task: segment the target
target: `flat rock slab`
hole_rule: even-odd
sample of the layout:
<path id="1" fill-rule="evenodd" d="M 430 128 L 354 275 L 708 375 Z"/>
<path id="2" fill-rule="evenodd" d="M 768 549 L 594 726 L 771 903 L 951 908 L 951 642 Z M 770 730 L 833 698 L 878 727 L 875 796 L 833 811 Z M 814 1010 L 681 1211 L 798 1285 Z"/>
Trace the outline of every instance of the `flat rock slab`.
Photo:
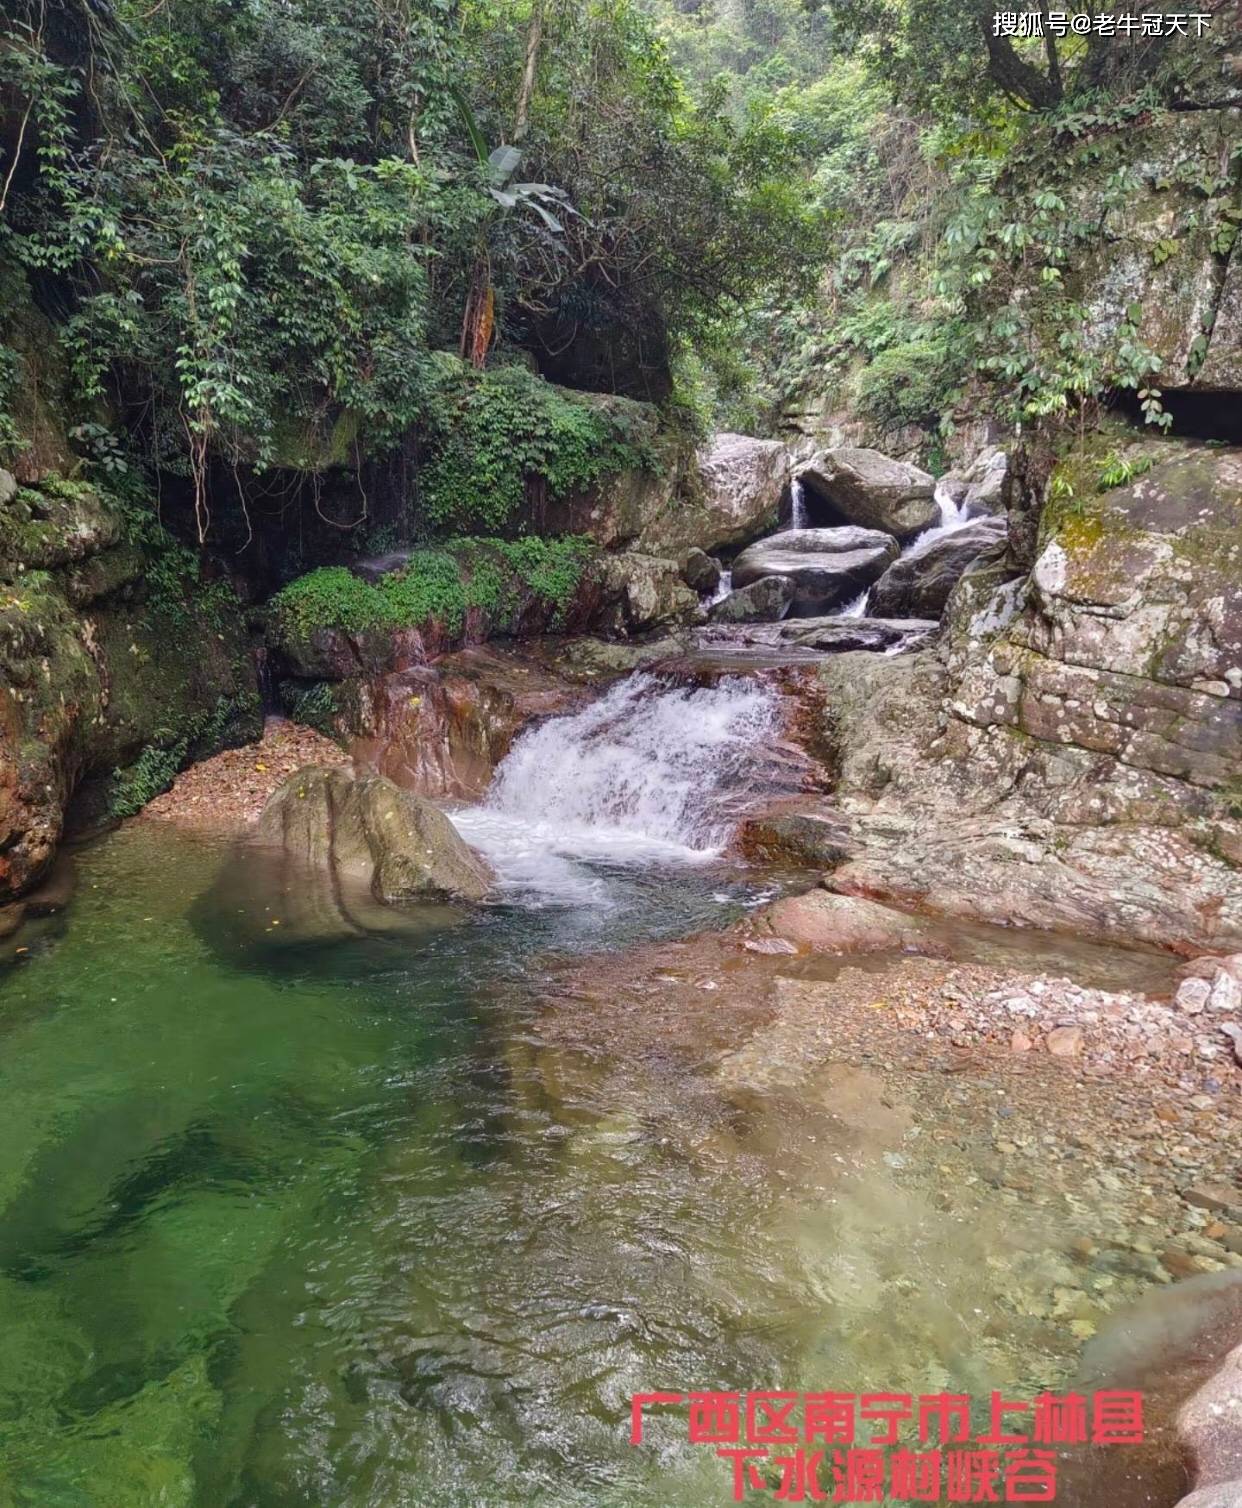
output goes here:
<path id="1" fill-rule="evenodd" d="M 935 619 L 887 619 L 829 616 L 817 618 L 788 619 L 777 623 L 742 623 L 731 625 L 715 620 L 708 629 L 697 631 L 696 637 L 706 644 L 779 649 L 783 648 L 815 653 L 841 653 L 853 651 L 882 651 L 899 646 L 914 648 L 922 643 L 940 627 Z"/>
<path id="2" fill-rule="evenodd" d="M 795 588 L 789 614 L 795 617 L 821 616 L 844 604 L 879 577 L 899 553 L 896 539 L 882 531 L 848 527 L 833 529 L 792 530 L 763 540 L 743 551 L 734 562 L 733 583 L 736 590 L 770 577 L 788 577 Z"/>
<path id="3" fill-rule="evenodd" d="M 852 618 L 830 617 L 816 620 L 802 620 L 782 626 L 788 630 L 782 637 L 801 646 L 828 652 L 845 652 L 857 650 L 881 651 L 901 645 L 915 646 L 937 631 L 937 619 L 913 618 Z"/>

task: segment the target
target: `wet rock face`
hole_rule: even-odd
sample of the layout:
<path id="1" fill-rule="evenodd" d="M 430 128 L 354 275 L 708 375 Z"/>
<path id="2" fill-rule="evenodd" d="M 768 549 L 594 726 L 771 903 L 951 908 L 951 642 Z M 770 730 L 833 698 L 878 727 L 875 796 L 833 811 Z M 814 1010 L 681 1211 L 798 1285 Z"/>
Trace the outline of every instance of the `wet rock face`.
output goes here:
<path id="1" fill-rule="evenodd" d="M 734 562 L 733 579 L 735 588 L 744 588 L 765 577 L 784 576 L 793 582 L 794 593 L 790 611 L 793 617 L 821 616 L 839 608 L 876 580 L 900 552 L 896 539 L 880 530 L 846 527 L 841 528 L 794 530 L 765 539 L 743 551 Z"/>
<path id="2" fill-rule="evenodd" d="M 261 725 L 258 693 L 240 616 L 204 604 L 188 590 L 183 602 L 153 603 L 144 577 L 149 561 L 125 541 L 117 510 L 90 487 L 62 482 L 18 490 L 7 473 L 0 473 L 0 904 L 29 890 L 50 866 L 66 824 L 66 809 L 75 798 L 89 821 L 106 811 L 116 773 L 143 759 L 170 777 L 184 761 L 256 735 Z M 145 767 L 132 789 L 152 795 L 159 785 Z"/>
<path id="3" fill-rule="evenodd" d="M 491 876 L 486 863 L 464 843 L 447 817 L 435 807 L 379 776 L 354 777 L 342 770 L 311 766 L 297 772 L 270 798 L 256 829 L 259 842 L 282 849 L 294 862 L 368 884 L 375 899 L 386 904 L 404 901 L 481 900 L 490 888 Z"/>
<path id="4" fill-rule="evenodd" d="M 979 555 L 1004 545 L 1007 526 L 1002 518 L 982 517 L 961 528 L 942 536 L 922 551 L 916 548 L 892 563 L 872 588 L 868 601 L 868 612 L 878 618 L 938 618 L 958 580 Z"/>
<path id="5" fill-rule="evenodd" d="M 907 462 L 894 460 L 874 450 L 855 447 L 841 447 L 820 452 L 798 473 L 803 485 L 851 523 L 870 529 L 881 530 L 906 541 L 936 523 L 940 512 L 934 500 L 934 477 Z"/>
<path id="6" fill-rule="evenodd" d="M 423 667 L 361 684 L 344 720 L 352 739 L 351 750 L 360 769 L 371 770 L 420 795 L 479 799 L 518 732 L 532 718 L 554 716 L 575 709 L 583 696 L 582 689 L 533 660 L 476 647 L 442 659 L 433 667 Z"/>
<path id="7" fill-rule="evenodd" d="M 1236 181 L 1215 166 L 1227 160 L 1236 143 L 1242 111 L 1232 108 L 1163 113 L 1149 125 L 1127 133 L 1126 150 L 1136 181 L 1130 192 L 1105 215 L 1106 238 L 1074 268 L 1086 312 L 1084 335 L 1089 348 L 1102 353 L 1115 341 L 1139 293 L 1138 343 L 1153 352 L 1161 364 L 1151 381 L 1161 389 L 1236 390 L 1242 382 L 1242 275 L 1237 252 L 1222 258 L 1216 226 L 1227 221 L 1236 208 Z M 1071 212 L 1098 215 L 1103 177 L 1117 162 L 1104 153 L 1096 166 L 1074 175 L 1070 202 Z M 1156 248 L 1172 242 L 1177 254 L 1160 260 Z"/>

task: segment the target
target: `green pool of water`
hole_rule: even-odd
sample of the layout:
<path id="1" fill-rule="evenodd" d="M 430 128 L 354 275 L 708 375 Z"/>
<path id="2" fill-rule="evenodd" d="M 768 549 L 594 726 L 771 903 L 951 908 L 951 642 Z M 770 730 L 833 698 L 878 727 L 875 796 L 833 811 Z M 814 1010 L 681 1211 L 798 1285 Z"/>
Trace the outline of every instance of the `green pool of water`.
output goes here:
<path id="1" fill-rule="evenodd" d="M 546 1504 L 649 1508 L 728 1501 L 727 1467 L 664 1428 L 639 1452 L 628 1446 L 629 1395 L 654 1388 L 1041 1384 L 983 1333 L 994 1317 L 960 1225 L 899 1189 L 886 1129 L 833 1146 L 783 1110 L 773 1126 L 699 1097 L 683 1103 L 672 1074 L 615 1073 L 616 1064 L 556 1054 L 541 1035 L 541 959 L 728 921 L 752 893 L 754 880 L 714 869 L 608 877 L 606 906 L 496 910 L 424 934 L 285 947 L 266 922 L 256 945 L 237 946 L 225 850 L 139 825 L 80 855 L 80 887 L 66 926 L 36 942 L 0 979 L 0 1500 L 16 1508 L 254 1508 Z M 833 1183 L 832 1161 L 874 1174 L 847 1188 Z M 1035 1256 L 1029 1285 L 1050 1285 Z M 1003 1241 L 1021 1247 L 1008 1214 Z"/>

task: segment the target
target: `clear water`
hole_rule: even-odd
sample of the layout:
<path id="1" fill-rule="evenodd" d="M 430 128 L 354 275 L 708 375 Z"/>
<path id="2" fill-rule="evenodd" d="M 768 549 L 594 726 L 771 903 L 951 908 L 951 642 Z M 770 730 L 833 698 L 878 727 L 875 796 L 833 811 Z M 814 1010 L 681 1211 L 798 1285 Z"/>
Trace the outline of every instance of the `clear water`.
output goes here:
<path id="1" fill-rule="evenodd" d="M 639 1384 L 648 1347 L 646 1285 L 655 1294 L 681 1281 L 657 1253 L 659 1225 L 676 1223 L 690 1187 L 615 1190 L 606 1135 L 594 1154 L 572 1134 L 618 1107 L 561 1104 L 536 1073 L 538 957 L 719 924 L 752 892 L 715 868 L 600 870 L 607 905 L 487 910 L 455 927 L 318 946 L 283 946 L 267 921 L 249 944 L 238 940 L 232 896 L 254 904 L 254 859 L 235 890 L 226 853 L 150 825 L 118 834 L 82 856 L 81 888 L 65 933 L 39 942 L 0 983 L 0 1334 L 0 1501 L 22 1505 L 516 1502 L 559 1481 L 571 1462 L 591 1462 L 592 1479 L 628 1466 L 614 1431 L 623 1379 Z M 586 1176 L 593 1155 L 612 1178 Z M 691 1249 L 696 1217 L 676 1238 Z M 567 1486 L 564 1503 L 593 1500 Z"/>
<path id="2" fill-rule="evenodd" d="M 741 741 L 769 727 L 767 693 L 725 686 L 639 708 L 623 692 L 520 741 L 488 805 L 457 817 L 499 868 L 502 902 L 469 914 L 429 912 L 376 935 L 294 927 L 299 888 L 260 858 L 140 823 L 84 852 L 69 922 L 40 936 L 0 978 L 0 1496 L 4 1508 L 434 1508 L 450 1504 L 684 1508 L 729 1500 L 728 1467 L 668 1419 L 639 1451 L 628 1444 L 630 1394 L 655 1388 L 1019 1389 L 1029 1395 L 1066 1377 L 1079 1345 L 1047 1298 L 1068 1279 L 1064 1227 L 976 1172 L 1007 1107 L 996 1084 L 935 1080 L 895 1101 L 870 1069 L 841 1064 L 809 1083 L 795 1039 L 713 977 L 673 1024 L 649 1015 L 644 996 L 549 989 L 551 961 L 722 926 L 771 890 L 769 880 L 721 861 L 718 796 L 748 776 Z M 1139 1284 L 1113 1269 L 1074 1300 L 1100 1315 Z"/>

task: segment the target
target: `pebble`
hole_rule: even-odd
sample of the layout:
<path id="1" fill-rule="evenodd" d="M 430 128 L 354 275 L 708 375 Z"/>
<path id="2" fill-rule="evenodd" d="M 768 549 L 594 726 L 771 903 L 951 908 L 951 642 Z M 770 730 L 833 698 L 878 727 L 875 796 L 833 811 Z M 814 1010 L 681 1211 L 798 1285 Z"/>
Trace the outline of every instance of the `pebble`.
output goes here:
<path id="1" fill-rule="evenodd" d="M 1048 1035 L 1046 1041 L 1047 1050 L 1051 1055 L 1059 1057 L 1078 1056 L 1082 1050 L 1084 1035 L 1082 1028 L 1075 1026 L 1062 1026 L 1053 1029 Z"/>

